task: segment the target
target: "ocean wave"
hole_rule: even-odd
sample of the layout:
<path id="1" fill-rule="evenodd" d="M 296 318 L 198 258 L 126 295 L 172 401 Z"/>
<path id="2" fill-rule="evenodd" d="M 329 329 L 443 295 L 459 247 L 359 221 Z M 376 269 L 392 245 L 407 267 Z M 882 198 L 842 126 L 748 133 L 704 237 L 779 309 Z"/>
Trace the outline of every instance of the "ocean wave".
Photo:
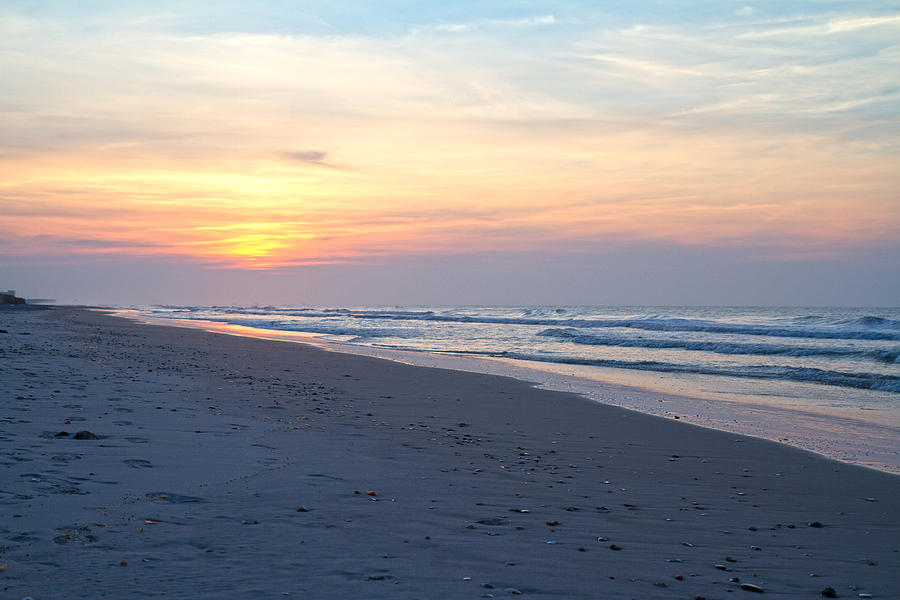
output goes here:
<path id="1" fill-rule="evenodd" d="M 871 315 L 846 320 L 822 319 L 813 315 L 793 319 L 790 324 L 773 325 L 730 322 L 652 315 L 616 318 L 588 318 L 582 312 L 560 319 L 564 314 L 573 314 L 565 309 L 518 309 L 518 314 L 509 316 L 477 314 L 477 309 L 436 311 L 426 310 L 352 309 L 344 308 L 233 308 L 215 307 L 203 309 L 196 307 L 177 307 L 194 310 L 195 317 L 215 320 L 231 314 L 266 317 L 334 318 L 392 321 L 412 321 L 496 325 L 517 325 L 587 329 L 625 329 L 676 333 L 681 332 L 712 333 L 787 338 L 869 340 L 900 340 L 900 321 Z"/>
<path id="2" fill-rule="evenodd" d="M 804 367 L 757 365 L 737 367 L 720 367 L 678 364 L 654 361 L 629 361 L 557 356 L 545 354 L 507 353 L 504 357 L 521 360 L 604 367 L 608 367 L 672 373 L 680 373 L 776 380 L 785 380 L 834 386 L 895 392 L 900 392 L 900 376 L 866 373 L 852 373 Z"/>
<path id="3" fill-rule="evenodd" d="M 851 321 L 847 324 L 873 328 L 895 329 L 896 330 L 900 329 L 900 320 L 890 319 L 871 315 L 867 315 L 859 318 L 850 320 Z"/>
<path id="4" fill-rule="evenodd" d="M 708 352 L 729 355 L 751 355 L 805 357 L 856 358 L 873 360 L 890 364 L 900 364 L 900 348 L 863 350 L 848 348 L 821 346 L 817 347 L 807 346 L 793 346 L 774 344 L 690 340 L 650 338 L 620 338 L 605 336 L 586 335 L 574 329 L 565 329 L 553 328 L 538 332 L 538 336 L 555 338 L 582 345 L 643 348 L 652 349 L 678 349 Z"/>
<path id="5" fill-rule="evenodd" d="M 512 317 L 437 313 L 433 312 L 349 311 L 342 316 L 363 319 L 400 320 L 414 320 L 453 323 L 504 325 L 526 325 L 568 327 L 586 329 L 610 329 L 619 328 L 666 332 L 685 332 L 718 333 L 793 338 L 883 340 L 900 340 L 900 331 L 894 331 L 886 326 L 880 328 L 843 326 L 819 327 L 776 326 L 721 322 L 680 318 L 653 317 L 607 319 L 559 318 Z M 317 316 L 307 312 L 306 316 Z"/>

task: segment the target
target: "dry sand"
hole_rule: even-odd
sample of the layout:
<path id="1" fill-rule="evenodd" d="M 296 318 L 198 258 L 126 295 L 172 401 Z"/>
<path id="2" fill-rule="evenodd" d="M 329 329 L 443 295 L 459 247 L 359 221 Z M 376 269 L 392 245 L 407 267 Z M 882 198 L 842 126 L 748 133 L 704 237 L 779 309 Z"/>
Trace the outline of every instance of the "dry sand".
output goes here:
<path id="1" fill-rule="evenodd" d="M 508 378 L 410 366 L 378 359 L 328 352 L 304 345 L 145 325 L 82 309 L 0 310 L 0 517 L 0 598 L 383 598 L 500 598 L 517 595 L 545 598 L 755 598 L 754 585 L 771 598 L 819 598 L 827 587 L 839 598 L 900 598 L 900 477 L 835 462 L 779 444 L 719 432 L 593 403 L 574 395 L 538 390 Z M 90 431 L 100 439 L 72 439 L 78 431 Z"/>

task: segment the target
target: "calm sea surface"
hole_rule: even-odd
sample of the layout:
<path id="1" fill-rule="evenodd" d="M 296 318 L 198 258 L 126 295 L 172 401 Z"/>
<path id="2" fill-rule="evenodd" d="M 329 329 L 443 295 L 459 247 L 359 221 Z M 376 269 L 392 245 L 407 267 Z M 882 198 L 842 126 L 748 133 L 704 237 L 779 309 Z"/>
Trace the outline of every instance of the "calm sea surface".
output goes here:
<path id="1" fill-rule="evenodd" d="M 848 461 L 900 473 L 900 309 L 675 307 L 392 307 L 370 308 L 326 307 L 131 306 L 139 315 L 195 323 L 223 323 L 272 332 L 306 332 L 337 348 L 417 363 L 509 374 L 559 389 L 571 389 L 603 401 L 717 428 L 778 440 Z M 602 383 L 625 387 L 614 390 Z"/>

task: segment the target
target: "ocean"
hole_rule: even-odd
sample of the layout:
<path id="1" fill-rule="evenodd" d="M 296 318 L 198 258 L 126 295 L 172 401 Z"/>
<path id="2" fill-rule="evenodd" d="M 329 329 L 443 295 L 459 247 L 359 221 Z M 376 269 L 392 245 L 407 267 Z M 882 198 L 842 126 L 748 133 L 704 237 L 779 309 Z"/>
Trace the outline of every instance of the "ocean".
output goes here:
<path id="1" fill-rule="evenodd" d="M 869 467 L 900 473 L 900 308 L 595 307 L 573 306 L 519 307 L 334 307 L 134 306 L 130 312 L 147 319 L 255 335 L 288 339 L 298 331 L 308 335 L 300 339 L 336 350 L 373 355 L 412 363 L 509 375 L 548 387 L 581 393 L 596 400 L 709 427 L 763 437 Z"/>

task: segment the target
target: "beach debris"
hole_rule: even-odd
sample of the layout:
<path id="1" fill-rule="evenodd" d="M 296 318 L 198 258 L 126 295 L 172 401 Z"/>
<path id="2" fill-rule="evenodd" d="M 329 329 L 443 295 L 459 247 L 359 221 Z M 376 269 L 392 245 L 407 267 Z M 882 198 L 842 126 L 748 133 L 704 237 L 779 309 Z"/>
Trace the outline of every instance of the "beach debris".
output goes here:
<path id="1" fill-rule="evenodd" d="M 311 510 L 304 506 L 301 506 L 296 509 L 296 512 L 301 512 L 301 513 L 305 512 L 309 512 L 309 510 Z"/>
<path id="2" fill-rule="evenodd" d="M 623 549 L 619 546 L 615 544 L 611 544 L 609 547 L 610 549 L 614 551 L 619 551 Z"/>
<path id="3" fill-rule="evenodd" d="M 550 521 L 548 521 L 547 520 L 546 525 L 553 527 L 551 526 L 558 526 L 559 524 L 559 522 L 554 520 Z"/>
<path id="4" fill-rule="evenodd" d="M 86 430 L 82 430 L 74 433 L 73 439 L 82 440 L 97 440 L 100 438 L 95 434 Z"/>
<path id="5" fill-rule="evenodd" d="M 148 519 L 144 519 L 143 522 L 146 525 L 154 525 L 158 524 L 158 522 L 153 520 Z"/>
<path id="6" fill-rule="evenodd" d="M 729 569 L 724 565 L 720 564 L 716 564 L 715 563 L 714 568 L 718 570 L 726 571 Z"/>
<path id="7" fill-rule="evenodd" d="M 822 528 L 823 524 L 822 523 L 817 521 L 813 521 L 808 523 L 808 526 L 814 528 Z"/>
<path id="8" fill-rule="evenodd" d="M 869 502 L 877 502 L 877 499 L 873 497 L 866 497 L 865 500 Z"/>
<path id="9" fill-rule="evenodd" d="M 504 592 L 511 595 L 522 595 L 521 591 L 515 588 L 509 587 L 511 588 L 506 588 L 505 587 Z"/>
<path id="10" fill-rule="evenodd" d="M 583 547 L 578 547 L 577 550 L 579 552 L 586 552 L 586 549 Z"/>
<path id="11" fill-rule="evenodd" d="M 764 593 L 764 589 L 754 584 L 744 583 L 739 587 L 743 590 L 758 593 Z"/>
<path id="12" fill-rule="evenodd" d="M 61 431 L 57 433 L 52 437 L 58 438 L 67 437 L 71 436 L 70 435 L 69 432 L 65 431 Z"/>
<path id="13" fill-rule="evenodd" d="M 193 503 L 204 503 L 208 501 L 203 498 L 164 492 L 151 492 L 144 495 L 148 500 L 156 502 L 163 502 L 172 504 Z"/>
<path id="14" fill-rule="evenodd" d="M 8 569 L 8 563 L 2 563 L 4 564 L 0 564 L 0 572 L 5 571 Z"/>
<path id="15" fill-rule="evenodd" d="M 837 598 L 837 594 L 834 588 L 829 586 L 821 590 L 821 596 L 828 598 Z"/>
<path id="16" fill-rule="evenodd" d="M 869 599 L 873 598 L 872 594 L 866 593 L 861 593 L 863 592 L 859 593 L 858 594 L 858 598 L 865 599 Z"/>
<path id="17" fill-rule="evenodd" d="M 525 514 L 529 512 L 527 509 L 523 509 L 511 508 L 507 510 L 510 512 L 520 513 Z"/>
<path id="18" fill-rule="evenodd" d="M 376 497 L 379 495 L 376 491 L 372 490 L 367 490 L 366 493 L 366 495 L 374 497 Z"/>
<path id="19" fill-rule="evenodd" d="M 125 560 L 121 560 L 119 563 L 120 566 L 127 566 L 128 564 L 129 563 Z"/>

